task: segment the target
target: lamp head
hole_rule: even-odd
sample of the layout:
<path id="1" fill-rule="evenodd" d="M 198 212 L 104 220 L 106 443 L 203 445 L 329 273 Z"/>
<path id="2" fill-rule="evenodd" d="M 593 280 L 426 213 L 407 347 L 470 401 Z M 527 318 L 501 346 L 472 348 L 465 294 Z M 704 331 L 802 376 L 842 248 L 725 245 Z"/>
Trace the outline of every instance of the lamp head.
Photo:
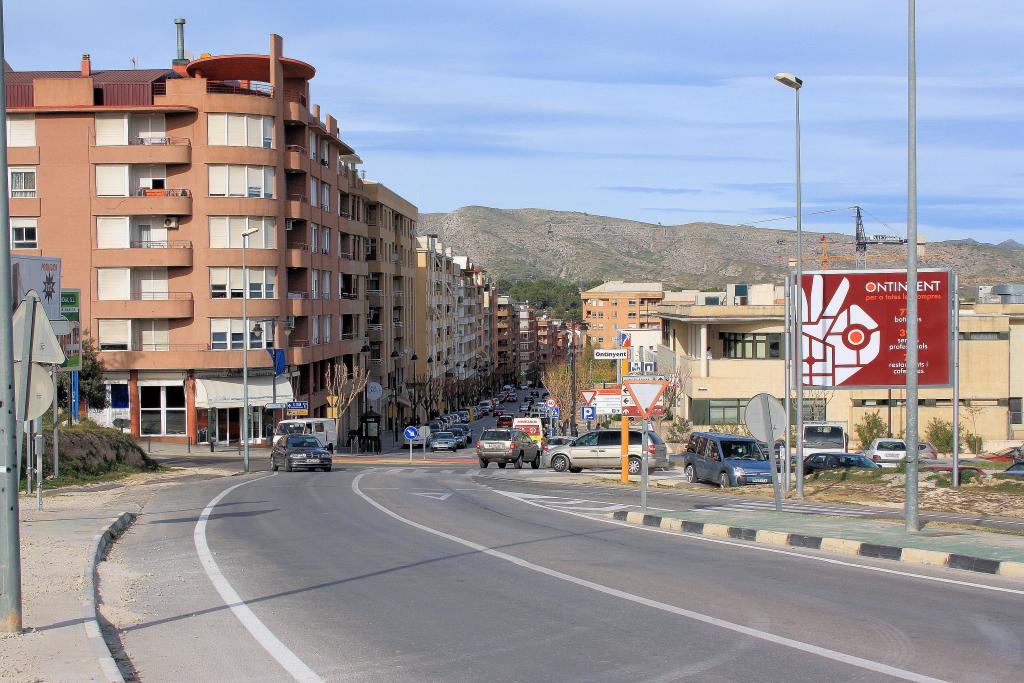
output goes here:
<path id="1" fill-rule="evenodd" d="M 788 87 L 797 90 L 801 88 L 803 81 L 793 74 L 786 72 L 781 72 L 773 76 L 775 80 Z"/>

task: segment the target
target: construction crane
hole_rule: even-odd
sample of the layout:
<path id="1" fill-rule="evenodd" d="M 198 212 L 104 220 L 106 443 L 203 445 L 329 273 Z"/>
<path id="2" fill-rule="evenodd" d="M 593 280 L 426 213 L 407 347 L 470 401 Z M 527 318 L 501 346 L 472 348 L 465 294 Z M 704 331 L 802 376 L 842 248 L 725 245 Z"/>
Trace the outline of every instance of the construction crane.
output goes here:
<path id="1" fill-rule="evenodd" d="M 868 245 L 907 245 L 907 239 L 896 235 L 884 234 L 867 235 L 863 223 L 861 206 L 854 206 L 855 214 L 855 253 L 851 256 L 838 255 L 834 256 L 829 255 L 827 239 L 823 233 L 820 238 L 820 264 L 822 269 L 828 269 L 833 261 L 854 262 L 857 268 L 867 268 L 867 261 L 903 261 L 907 255 L 902 251 L 886 253 L 868 254 Z M 944 259 L 951 258 L 951 254 L 944 252 L 926 251 L 924 242 L 918 242 L 918 258 L 931 258 Z"/>
<path id="2" fill-rule="evenodd" d="M 855 234 L 857 262 L 859 268 L 864 268 L 868 259 L 867 252 L 867 246 L 874 244 L 885 244 L 902 245 L 908 243 L 906 238 L 893 235 L 879 234 L 868 236 L 864 227 L 862 215 L 862 208 L 856 205 L 852 207 L 855 211 Z"/>

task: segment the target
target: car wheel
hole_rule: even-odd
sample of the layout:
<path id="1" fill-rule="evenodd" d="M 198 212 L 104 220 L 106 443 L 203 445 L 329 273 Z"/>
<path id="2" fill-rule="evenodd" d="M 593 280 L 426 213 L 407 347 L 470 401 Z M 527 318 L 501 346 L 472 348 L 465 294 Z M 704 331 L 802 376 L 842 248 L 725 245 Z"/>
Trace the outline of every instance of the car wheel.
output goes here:
<path id="1" fill-rule="evenodd" d="M 514 462 L 515 469 L 522 469 L 524 462 L 523 453 L 519 453 L 519 454 Z"/>
<path id="2" fill-rule="evenodd" d="M 327 446 L 327 451 L 331 453 L 335 452 L 334 451 L 334 445 L 333 443 L 329 443 Z"/>
<path id="3" fill-rule="evenodd" d="M 570 467 L 569 470 L 572 473 L 580 473 L 584 470 L 583 469 L 582 467 Z"/>
<path id="4" fill-rule="evenodd" d="M 731 487 L 731 480 L 728 472 L 721 472 L 719 476 L 719 483 L 720 487 L 724 489 Z"/>
<path id="5" fill-rule="evenodd" d="M 290 461 L 286 460 L 285 465 L 285 472 L 292 472 L 293 470 L 292 466 Z"/>
<path id="6" fill-rule="evenodd" d="M 629 457 L 627 467 L 629 475 L 635 475 L 640 474 L 642 467 L 641 459 L 636 457 Z"/>
<path id="7" fill-rule="evenodd" d="M 532 469 L 539 469 L 541 464 L 541 457 L 539 452 L 535 457 L 530 463 Z"/>
<path id="8" fill-rule="evenodd" d="M 485 469 L 489 466 L 489 461 L 485 459 L 481 458 L 479 460 L 479 465 L 481 469 Z"/>
<path id="9" fill-rule="evenodd" d="M 329 466 L 322 469 L 325 472 L 331 472 L 333 467 Z"/>
<path id="10" fill-rule="evenodd" d="M 507 465 L 507 463 L 505 462 L 498 462 L 497 465 L 499 469 L 505 469 Z"/>
<path id="11" fill-rule="evenodd" d="M 693 465 L 687 465 L 684 470 L 684 476 L 685 480 L 689 483 L 696 483 L 697 479 Z"/>
<path id="12" fill-rule="evenodd" d="M 557 472 L 566 472 L 569 468 L 569 460 L 563 455 L 555 455 L 551 461 L 551 469 Z"/>

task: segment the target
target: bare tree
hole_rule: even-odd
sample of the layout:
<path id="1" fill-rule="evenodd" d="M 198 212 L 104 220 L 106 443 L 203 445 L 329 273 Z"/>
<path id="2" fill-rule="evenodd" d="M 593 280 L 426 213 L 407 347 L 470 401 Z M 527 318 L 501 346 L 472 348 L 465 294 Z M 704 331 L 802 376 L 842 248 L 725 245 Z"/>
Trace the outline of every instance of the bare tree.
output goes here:
<path id="1" fill-rule="evenodd" d="M 577 416 L 571 414 L 572 399 L 574 395 L 578 397 L 581 391 L 592 387 L 592 381 L 588 367 L 577 363 L 575 384 L 572 378 L 572 371 L 568 363 L 563 361 L 545 368 L 541 378 L 545 388 L 560 408 L 561 423 L 566 424 Z"/>
<path id="2" fill-rule="evenodd" d="M 664 374 L 668 381 L 668 385 L 663 395 L 666 412 L 672 412 L 673 419 L 677 418 L 676 411 L 676 404 L 680 397 L 684 396 L 685 384 L 691 375 L 691 364 L 688 363 L 684 365 L 677 365 L 671 372 Z M 662 428 L 665 417 L 664 415 L 659 415 L 656 421 L 658 434 L 662 433 Z"/>
<path id="3" fill-rule="evenodd" d="M 353 402 L 363 392 L 368 380 L 368 374 L 364 368 L 357 366 L 350 372 L 344 363 L 335 362 L 327 365 L 325 376 L 325 384 L 329 395 L 337 397 L 335 406 L 336 439 L 341 439 L 341 420 Z M 340 444 L 336 443 L 335 448 Z"/>

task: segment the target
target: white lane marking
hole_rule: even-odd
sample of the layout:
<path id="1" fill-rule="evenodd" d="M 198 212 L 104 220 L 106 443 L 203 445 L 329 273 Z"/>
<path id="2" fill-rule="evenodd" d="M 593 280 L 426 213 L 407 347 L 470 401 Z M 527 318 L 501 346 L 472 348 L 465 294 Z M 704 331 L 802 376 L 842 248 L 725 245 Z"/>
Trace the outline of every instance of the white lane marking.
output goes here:
<path id="1" fill-rule="evenodd" d="M 213 557 L 206 539 L 206 528 L 210 515 L 218 503 L 228 494 L 242 486 L 275 476 L 275 473 L 267 476 L 242 482 L 226 489 L 212 499 L 202 512 L 194 530 L 194 542 L 199 559 L 213 585 L 225 603 L 258 643 L 297 681 L 305 683 L 324 683 L 322 679 L 269 630 L 240 597 L 222 573 Z"/>
<path id="2" fill-rule="evenodd" d="M 1024 595 L 1024 590 L 976 583 L 967 581 L 923 575 L 887 568 L 846 561 L 760 545 L 741 543 L 717 538 L 638 525 L 579 513 L 561 508 L 547 506 L 512 496 L 508 496 L 526 504 L 590 520 L 635 530 L 669 535 L 679 538 L 723 545 L 754 551 L 773 553 L 836 565 L 858 568 L 871 571 L 942 583 L 1020 595 Z M 504 495 L 509 493 L 491 489 L 495 492 Z"/>
<path id="3" fill-rule="evenodd" d="M 441 492 L 428 491 L 424 492 L 410 492 L 411 495 L 414 495 L 428 498 L 440 501 L 444 501 L 452 495 L 452 492 Z"/>
<path id="4" fill-rule="evenodd" d="M 489 489 L 506 496 L 518 498 L 525 500 L 534 500 L 552 506 L 580 511 L 590 511 L 611 512 L 633 508 L 639 508 L 640 505 L 598 500 L 574 498 L 563 498 L 551 496 L 518 492 L 503 492 Z M 669 512 L 673 510 L 661 508 L 650 507 L 647 509 L 662 512 Z M 593 503 L 602 507 L 583 506 L 584 503 Z"/>
<path id="5" fill-rule="evenodd" d="M 359 482 L 366 473 L 361 473 L 352 480 L 352 490 L 372 506 L 396 520 L 420 530 L 529 570 L 637 604 L 656 609 L 765 641 L 868 670 L 903 679 L 923 683 L 935 683 L 943 680 L 874 661 L 785 637 L 630 593 L 545 567 L 523 559 L 413 521 L 394 512 L 366 495 L 359 487 Z"/>

